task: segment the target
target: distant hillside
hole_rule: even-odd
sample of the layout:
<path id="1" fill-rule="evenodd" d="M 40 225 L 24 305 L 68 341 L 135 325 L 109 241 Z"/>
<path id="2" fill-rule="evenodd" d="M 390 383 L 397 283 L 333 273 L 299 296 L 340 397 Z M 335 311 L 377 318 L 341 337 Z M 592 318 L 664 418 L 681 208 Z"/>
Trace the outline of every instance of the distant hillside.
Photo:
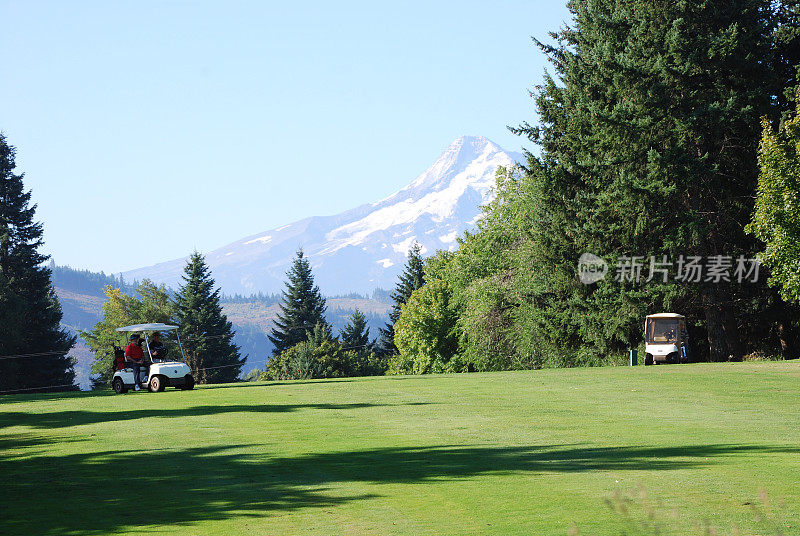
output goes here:
<path id="1" fill-rule="evenodd" d="M 63 313 L 62 325 L 73 333 L 92 328 L 102 318 L 102 306 L 106 300 L 103 290 L 106 285 L 117 287 L 128 293 L 135 293 L 134 288 L 123 280 L 105 274 L 59 266 L 51 266 L 54 286 L 60 301 Z M 267 338 L 279 311 L 280 295 L 261 295 L 252 296 L 223 296 L 221 301 L 223 310 L 234 326 L 235 334 L 234 342 L 240 346 L 243 355 L 250 356 L 242 370 L 246 373 L 254 368 L 264 368 L 265 361 L 271 354 L 273 346 Z M 328 298 L 327 318 L 337 334 L 357 306 L 367 317 L 371 337 L 375 338 L 388 319 L 387 315 L 391 304 L 388 292 L 378 288 L 370 297 L 353 294 Z M 91 364 L 93 357 L 87 346 L 80 339 L 70 354 L 77 359 L 76 371 L 78 380 L 82 388 L 88 388 Z"/>
<path id="2" fill-rule="evenodd" d="M 254 299 L 249 301 L 222 302 L 223 310 L 236 329 L 237 335 L 236 341 L 244 348 L 252 348 L 248 362 L 243 369 L 244 372 L 257 368 L 263 368 L 266 358 L 271 356 L 273 346 L 266 336 L 271 331 L 280 309 L 278 301 L 271 302 Z M 389 304 L 368 298 L 327 297 L 328 310 L 325 316 L 334 329 L 334 334 L 338 334 L 347 322 L 349 317 L 357 307 L 366 317 L 372 338 L 376 338 L 388 319 Z M 247 347 L 244 343 L 246 337 Z"/>
<path id="3" fill-rule="evenodd" d="M 77 293 L 93 295 L 101 297 L 104 296 L 104 287 L 108 285 L 121 288 L 126 291 L 133 291 L 133 286 L 125 282 L 123 278 L 112 275 L 108 275 L 102 272 L 99 273 L 86 270 L 75 269 L 68 266 L 58 266 L 52 263 L 50 267 L 52 274 L 52 278 L 53 284 L 57 287 L 69 289 Z"/>
<path id="4" fill-rule="evenodd" d="M 104 287 L 108 285 L 118 288 L 122 288 L 124 292 L 133 293 L 133 287 L 126 284 L 122 278 L 86 270 L 79 270 L 66 266 L 51 265 L 53 285 L 59 298 L 64 316 L 62 323 L 74 332 L 91 328 L 99 321 L 102 305 L 105 301 Z"/>

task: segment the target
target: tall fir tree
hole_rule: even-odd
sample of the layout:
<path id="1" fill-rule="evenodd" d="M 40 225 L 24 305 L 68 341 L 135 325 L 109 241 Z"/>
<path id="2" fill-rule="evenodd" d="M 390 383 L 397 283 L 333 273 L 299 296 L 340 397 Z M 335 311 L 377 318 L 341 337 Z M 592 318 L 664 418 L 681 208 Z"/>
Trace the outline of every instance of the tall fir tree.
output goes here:
<path id="1" fill-rule="evenodd" d="M 235 381 L 238 376 L 245 361 L 240 355 L 238 346 L 233 343 L 234 332 L 220 305 L 219 289 L 215 288 L 215 283 L 202 255 L 196 252 L 190 258 L 185 268 L 184 283 L 174 298 L 176 320 L 180 327 L 180 334 L 189 365 L 196 373 L 195 379 L 200 383 L 221 383 Z"/>
<path id="2" fill-rule="evenodd" d="M 386 357 L 397 354 L 397 348 L 394 341 L 394 326 L 401 314 L 401 307 L 406 303 L 413 292 L 424 285 L 425 281 L 424 274 L 424 262 L 421 255 L 421 246 L 415 241 L 407 254 L 407 261 L 403 271 L 400 276 L 394 291 L 390 296 L 394 302 L 389 312 L 389 321 L 384 328 L 380 330 L 380 338 L 378 343 L 377 352 L 381 356 Z"/>
<path id="3" fill-rule="evenodd" d="M 341 331 L 340 336 L 343 349 L 347 350 L 370 351 L 371 347 L 369 334 L 369 330 L 366 317 L 357 307 L 349 318 L 347 323 Z"/>
<path id="4" fill-rule="evenodd" d="M 763 341 L 772 324 L 764 313 L 771 299 L 762 282 L 751 285 L 705 277 L 700 281 L 675 280 L 677 266 L 666 283 L 659 274 L 645 285 L 614 274 L 593 285 L 581 285 L 576 276 L 575 263 L 583 252 L 600 253 L 613 267 L 624 256 L 671 260 L 755 257 L 757 243 L 743 231 L 750 215 L 758 170 L 756 160 L 761 115 L 776 116 L 781 111 L 772 105 L 783 89 L 773 67 L 774 14 L 770 0 L 738 0 L 726 3 L 637 0 L 573 0 L 569 5 L 573 23 L 554 35 L 558 45 L 540 45 L 555 66 L 558 81 L 548 76 L 535 97 L 542 126 L 523 125 L 517 131 L 542 146 L 541 157 L 530 155 L 523 187 L 529 190 L 529 230 L 519 239 L 512 276 L 517 282 L 514 316 L 541 348 L 546 343 L 555 350 L 618 355 L 641 341 L 641 322 L 645 314 L 665 310 L 679 310 L 690 318 L 696 339 L 706 339 L 705 354 L 713 360 L 740 359 L 746 349 L 743 342 Z M 741 332 L 745 326 L 752 326 L 752 338 Z"/>
<path id="5" fill-rule="evenodd" d="M 302 249 L 299 249 L 293 264 L 287 273 L 286 289 L 282 292 L 282 301 L 280 305 L 280 312 L 275 323 L 275 327 L 269 337 L 274 346 L 273 356 L 277 356 L 285 350 L 307 339 L 307 333 L 312 332 L 318 324 L 330 328 L 324 316 L 327 307 L 326 301 L 322 296 L 319 289 L 315 284 L 310 264 Z"/>
<path id="6" fill-rule="evenodd" d="M 60 327 L 62 311 L 51 281 L 51 270 L 42 264 L 50 257 L 37 252 L 42 243 L 43 226 L 34 220 L 36 205 L 30 206 L 31 192 L 24 192 L 23 174 L 15 174 L 15 148 L 9 145 L 4 135 L 0 134 L 0 392 L 26 389 L 26 392 L 72 390 L 75 377 L 73 360 L 67 356 L 76 339 Z"/>

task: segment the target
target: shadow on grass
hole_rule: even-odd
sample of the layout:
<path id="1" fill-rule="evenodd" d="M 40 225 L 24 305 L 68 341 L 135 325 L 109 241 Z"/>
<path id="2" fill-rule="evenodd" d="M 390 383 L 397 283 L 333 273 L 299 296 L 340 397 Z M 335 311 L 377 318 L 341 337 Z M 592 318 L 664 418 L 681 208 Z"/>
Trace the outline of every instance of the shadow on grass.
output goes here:
<path id="1" fill-rule="evenodd" d="M 457 378 L 464 375 L 456 373 L 448 373 L 446 374 L 424 375 L 413 375 L 399 376 L 391 375 L 369 376 L 364 376 L 336 378 L 294 380 L 282 380 L 247 382 L 239 382 L 223 384 L 205 384 L 200 386 L 201 389 L 223 389 L 230 388 L 251 387 L 255 388 L 260 387 L 265 388 L 275 386 L 285 386 L 305 384 L 322 384 L 343 383 L 362 382 L 376 380 L 396 381 L 403 380 L 423 380 L 434 378 L 439 379 L 443 377 L 448 377 Z"/>
<path id="2" fill-rule="evenodd" d="M 184 408 L 115 410 L 111 411 L 94 411 L 76 410 L 41 413 L 29 412 L 0 412 L 0 429 L 13 426 L 24 426 L 43 429 L 47 428 L 52 429 L 100 423 L 123 421 L 156 417 L 162 418 L 208 416 L 231 413 L 275 413 L 292 412 L 306 409 L 319 410 L 348 410 L 379 407 L 391 407 L 395 404 L 349 403 L 344 404 L 328 403 L 311 403 L 309 404 L 288 404 L 216 405 L 193 406 Z M 400 406 L 427 405 L 425 402 L 396 404 Z"/>
<path id="3" fill-rule="evenodd" d="M 0 534 L 65 534 L 88 535 L 130 530 L 169 530 L 170 526 L 200 524 L 205 521 L 265 517 L 299 509 L 324 508 L 379 496 L 374 487 L 354 496 L 331 492 L 331 488 L 350 482 L 369 484 L 400 483 L 414 484 L 466 478 L 482 474 L 565 473 L 606 470 L 669 470 L 713 464 L 716 457 L 792 452 L 799 450 L 765 446 L 699 445 L 676 448 L 545 446 L 502 448 L 463 446 L 441 446 L 314 453 L 293 457 L 277 457 L 255 452 L 260 445 L 234 445 L 171 450 L 111 451 L 62 455 L 2 456 L 0 464 L 3 492 L 0 496 Z M 15 436 L 4 446 L 9 449 L 30 447 L 29 437 Z"/>
<path id="4" fill-rule="evenodd" d="M 250 382 L 239 382 L 223 384 L 204 384 L 199 387 L 202 389 L 224 389 L 229 388 L 252 387 L 256 388 L 260 387 L 264 388 L 272 386 L 287 385 L 309 384 L 328 383 L 346 383 L 359 381 L 370 377 L 348 377 L 346 378 L 312 379 L 300 380 L 278 380 Z"/>
<path id="5" fill-rule="evenodd" d="M 0 395 L 0 407 L 4 404 L 10 404 L 28 402 L 37 402 L 67 399 L 92 398 L 103 396 L 118 396 L 109 388 L 108 390 L 72 391 L 68 391 L 45 393 L 20 393 Z"/>

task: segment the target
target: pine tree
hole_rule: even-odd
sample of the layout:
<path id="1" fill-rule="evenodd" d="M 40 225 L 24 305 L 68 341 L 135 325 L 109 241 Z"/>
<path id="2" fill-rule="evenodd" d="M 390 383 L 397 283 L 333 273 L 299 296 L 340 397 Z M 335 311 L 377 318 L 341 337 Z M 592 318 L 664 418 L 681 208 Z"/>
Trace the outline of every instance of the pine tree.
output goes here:
<path id="1" fill-rule="evenodd" d="M 15 148 L 7 144 L 6 138 L 0 133 L 0 357 L 0 392 L 23 389 L 30 391 L 60 391 L 74 389 L 74 362 L 66 355 L 75 343 L 75 338 L 60 328 L 61 308 L 51 282 L 51 270 L 42 264 L 50 257 L 37 252 L 42 243 L 43 226 L 34 220 L 36 205 L 30 206 L 31 192 L 24 192 L 23 174 L 15 174 Z"/>
<path id="2" fill-rule="evenodd" d="M 297 254 L 292 266 L 287 273 L 286 290 L 283 291 L 280 312 L 275 323 L 275 327 L 269 337 L 274 346 L 273 357 L 301 342 L 307 339 L 307 332 L 313 332 L 318 323 L 328 327 L 324 315 L 327 307 L 326 301 L 322 296 L 319 289 L 315 284 L 310 264 L 301 248 Z"/>
<path id="3" fill-rule="evenodd" d="M 385 357 L 397 354 L 397 348 L 394 342 L 394 326 L 400 316 L 402 306 L 407 302 L 413 291 L 423 286 L 425 282 L 424 275 L 424 264 L 421 254 L 421 246 L 415 241 L 407 254 L 407 262 L 391 297 L 394 303 L 389 312 L 390 321 L 385 328 L 380 330 L 380 339 L 377 350 L 380 355 Z"/>
<path id="4" fill-rule="evenodd" d="M 342 343 L 343 349 L 347 350 L 370 351 L 371 347 L 367 322 L 365 315 L 357 308 L 356 308 L 349 318 L 348 322 L 340 332 L 340 338 Z"/>
<path id="5" fill-rule="evenodd" d="M 232 382 L 237 378 L 246 359 L 240 357 L 238 346 L 232 342 L 234 335 L 231 324 L 223 313 L 220 303 L 219 290 L 214 288 L 215 283 L 202 255 L 196 252 L 190 258 L 185 268 L 184 283 L 175 297 L 175 308 L 176 320 L 180 327 L 180 334 L 189 365 L 196 373 L 195 380 L 201 383 L 215 383 Z"/>

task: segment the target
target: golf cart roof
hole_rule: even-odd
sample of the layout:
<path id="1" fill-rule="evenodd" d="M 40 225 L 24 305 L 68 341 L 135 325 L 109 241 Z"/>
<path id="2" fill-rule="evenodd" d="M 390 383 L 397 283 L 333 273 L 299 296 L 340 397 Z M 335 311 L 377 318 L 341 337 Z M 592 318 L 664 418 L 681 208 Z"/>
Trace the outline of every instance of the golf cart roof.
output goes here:
<path id="1" fill-rule="evenodd" d="M 178 326 L 173 325 L 169 325 L 161 323 L 147 323 L 145 324 L 139 324 L 122 327 L 116 329 L 117 332 L 129 332 L 152 331 L 164 331 L 177 330 Z"/>
<path id="2" fill-rule="evenodd" d="M 648 315 L 647 318 L 684 318 L 684 316 L 679 314 L 673 313 L 658 313 L 656 314 Z"/>

